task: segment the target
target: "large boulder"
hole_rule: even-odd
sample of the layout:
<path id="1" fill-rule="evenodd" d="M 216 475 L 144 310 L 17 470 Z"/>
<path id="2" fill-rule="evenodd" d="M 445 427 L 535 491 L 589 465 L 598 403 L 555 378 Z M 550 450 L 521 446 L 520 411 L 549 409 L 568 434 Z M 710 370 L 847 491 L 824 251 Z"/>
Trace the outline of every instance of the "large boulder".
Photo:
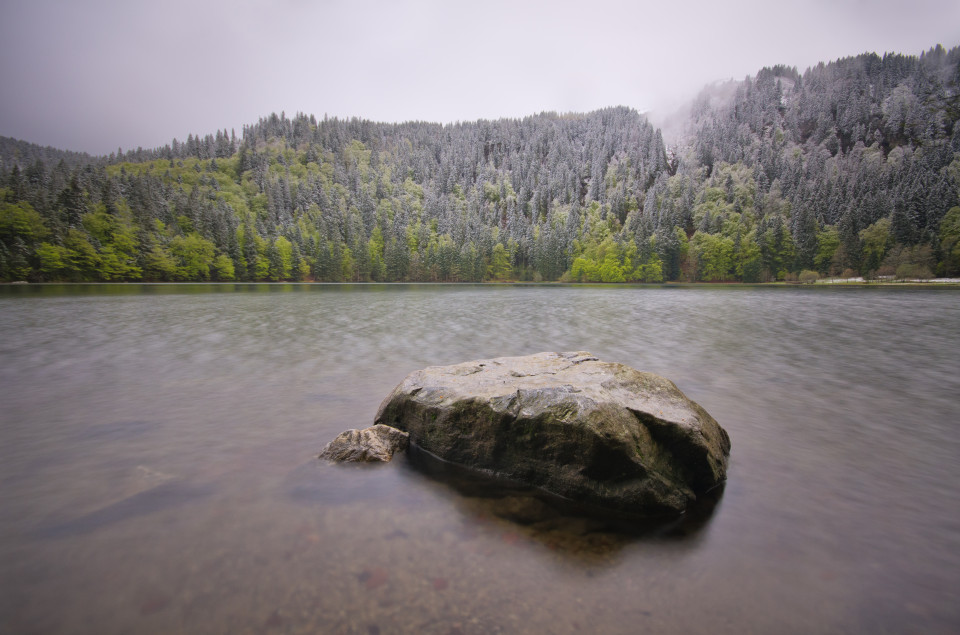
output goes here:
<path id="1" fill-rule="evenodd" d="M 382 425 L 375 425 L 361 430 L 353 429 L 343 432 L 334 439 L 320 452 L 319 457 L 334 462 L 389 462 L 395 453 L 406 450 L 408 443 L 408 434 L 396 428 Z"/>
<path id="2" fill-rule="evenodd" d="M 615 510 L 648 515 L 683 512 L 698 496 L 724 481 L 730 446 L 729 436 L 712 417 L 665 378 L 615 363 L 605 363 L 585 351 L 498 358 L 423 369 L 409 374 L 382 403 L 374 422 L 409 432 L 412 444 L 442 459 L 532 485 L 562 497 Z"/>

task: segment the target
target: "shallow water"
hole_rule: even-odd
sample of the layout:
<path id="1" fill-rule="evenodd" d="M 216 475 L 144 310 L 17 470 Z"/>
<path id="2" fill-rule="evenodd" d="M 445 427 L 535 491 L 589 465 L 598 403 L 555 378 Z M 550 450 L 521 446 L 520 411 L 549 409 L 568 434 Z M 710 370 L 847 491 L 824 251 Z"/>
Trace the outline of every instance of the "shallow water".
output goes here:
<path id="1" fill-rule="evenodd" d="M 957 632 L 960 617 L 960 292 L 939 289 L 376 285 L 93 285 L 0 287 L 0 632 L 23 633 L 580 633 Z M 598 521 L 550 516 L 421 470 L 402 460 L 383 466 L 321 466 L 312 458 L 337 432 L 370 424 L 380 401 L 408 372 L 429 365 L 544 351 L 580 350 L 669 377 L 727 428 L 733 445 L 727 486 L 715 507 L 679 527 L 624 533 Z"/>

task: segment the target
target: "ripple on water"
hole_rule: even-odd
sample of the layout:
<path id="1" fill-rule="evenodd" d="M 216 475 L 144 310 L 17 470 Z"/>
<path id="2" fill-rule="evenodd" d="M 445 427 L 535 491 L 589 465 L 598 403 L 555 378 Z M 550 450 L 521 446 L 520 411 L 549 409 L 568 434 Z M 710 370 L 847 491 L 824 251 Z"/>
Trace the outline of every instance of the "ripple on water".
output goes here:
<path id="1" fill-rule="evenodd" d="M 960 587 L 960 526 L 953 501 L 960 500 L 959 373 L 960 309 L 955 292 L 932 290 L 510 286 L 308 286 L 148 287 L 131 286 L 120 294 L 0 293 L 0 485 L 0 575 L 16 584 L 0 595 L 0 614 L 11 632 L 74 633 L 78 624 L 99 633 L 238 632 L 730 632 L 955 632 L 960 626 L 954 590 Z M 321 465 L 312 458 L 340 430 L 369 425 L 381 400 L 408 372 L 424 366 L 549 350 L 581 350 L 670 377 L 729 431 L 733 444 L 728 484 L 717 503 L 676 523 L 642 529 L 571 514 L 521 490 L 491 490 L 448 474 L 438 475 L 403 460 L 371 469 Z"/>

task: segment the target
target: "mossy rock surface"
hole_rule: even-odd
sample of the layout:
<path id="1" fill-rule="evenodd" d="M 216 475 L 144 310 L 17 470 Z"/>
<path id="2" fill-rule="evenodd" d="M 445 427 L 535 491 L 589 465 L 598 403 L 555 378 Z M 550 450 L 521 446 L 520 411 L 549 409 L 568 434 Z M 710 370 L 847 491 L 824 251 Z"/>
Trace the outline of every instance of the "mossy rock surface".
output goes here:
<path id="1" fill-rule="evenodd" d="M 419 370 L 409 374 L 382 403 L 374 422 L 409 432 L 411 443 L 445 460 L 519 481 L 576 501 L 636 514 L 657 515 L 683 512 L 699 495 L 724 481 L 731 442 L 728 435 L 710 415 L 665 378 L 619 364 L 603 362 L 585 351 L 498 358 Z"/>

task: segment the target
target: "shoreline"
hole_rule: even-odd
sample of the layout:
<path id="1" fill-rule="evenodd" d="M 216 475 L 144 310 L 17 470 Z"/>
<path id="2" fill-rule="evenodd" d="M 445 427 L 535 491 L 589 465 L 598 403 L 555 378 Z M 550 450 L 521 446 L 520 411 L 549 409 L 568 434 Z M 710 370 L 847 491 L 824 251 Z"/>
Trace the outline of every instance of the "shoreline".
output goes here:
<path id="1" fill-rule="evenodd" d="M 792 281 L 756 282 L 721 281 L 699 281 L 695 282 L 675 281 L 656 283 L 628 282 L 605 282 L 513 281 L 455 282 L 421 281 L 385 282 L 367 281 L 363 282 L 267 281 L 134 281 L 33 282 L 22 281 L 0 282 L 0 287 L 40 287 L 63 286 L 75 287 L 92 286 L 117 287 L 146 286 L 219 286 L 224 287 L 232 285 L 351 286 L 401 286 L 408 285 L 483 286 L 565 286 L 642 287 L 647 288 L 680 287 L 838 287 L 930 288 L 960 288 L 960 278 L 944 278 L 924 280 L 865 280 L 861 278 L 838 279 L 834 278 L 824 278 L 811 283 Z"/>

